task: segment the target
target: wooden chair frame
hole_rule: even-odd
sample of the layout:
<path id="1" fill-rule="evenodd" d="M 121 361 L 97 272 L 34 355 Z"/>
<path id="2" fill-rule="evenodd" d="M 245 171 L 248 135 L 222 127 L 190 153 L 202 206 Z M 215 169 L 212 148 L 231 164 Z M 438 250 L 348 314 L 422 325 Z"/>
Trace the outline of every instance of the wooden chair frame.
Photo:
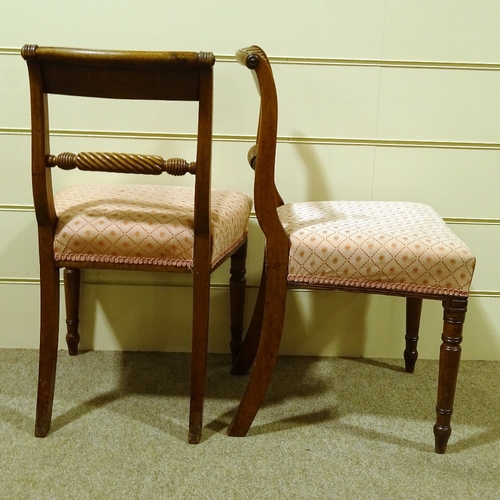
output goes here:
<path id="1" fill-rule="evenodd" d="M 172 272 L 193 272 L 193 304 L 192 359 L 189 442 L 197 443 L 201 436 L 204 392 L 205 388 L 209 309 L 210 275 L 220 263 L 212 264 L 212 230 L 210 222 L 213 84 L 213 67 L 215 60 L 212 53 L 111 51 L 39 47 L 35 45 L 25 45 L 21 55 L 27 61 L 30 83 L 32 131 L 32 174 L 33 192 L 39 239 L 41 308 L 40 359 L 35 435 L 43 438 L 49 431 L 53 404 L 58 343 L 60 268 L 65 268 L 64 275 L 68 332 L 67 341 L 70 355 L 76 355 L 80 338 L 78 330 L 79 314 L 80 268 L 96 268 Z M 52 188 L 51 171 L 56 166 L 67 170 L 73 169 L 156 175 L 166 172 L 175 175 L 190 173 L 195 176 L 194 251 L 194 269 L 152 264 L 116 264 L 93 262 L 55 261 L 53 243 L 57 219 Z M 199 101 L 196 161 L 191 163 L 177 158 L 165 160 L 161 157 L 112 153 L 65 153 L 51 156 L 48 114 L 48 94 L 119 99 Z M 231 253 L 231 348 L 235 357 L 241 343 L 245 281 L 246 236 Z"/>
<path id="2" fill-rule="evenodd" d="M 290 241 L 281 223 L 276 209 L 284 203 L 275 185 L 275 160 L 278 118 L 277 112 L 278 106 L 276 89 L 270 63 L 264 52 L 257 45 L 236 52 L 237 61 L 252 71 L 261 97 L 257 139 L 257 144 L 249 150 L 249 163 L 255 169 L 254 204 L 257 218 L 265 237 L 265 250 L 262 277 L 255 309 L 240 353 L 233 365 L 232 373 L 243 375 L 254 365 L 246 391 L 228 430 L 229 436 L 244 436 L 248 431 L 265 395 L 277 357 L 283 328 L 286 301 L 289 249 Z M 303 288 L 337 290 L 402 296 L 406 297 L 406 346 L 404 354 L 406 372 L 412 373 L 418 356 L 417 347 L 419 326 L 423 299 L 441 300 L 444 308 L 444 322 L 440 354 L 436 413 L 437 417 L 434 427 L 436 453 L 444 453 L 451 433 L 451 421 L 461 350 L 462 332 L 467 306 L 467 297 L 454 296 L 443 299 L 443 295 L 424 293 L 404 293 L 397 291 L 337 286 L 304 285 Z"/>

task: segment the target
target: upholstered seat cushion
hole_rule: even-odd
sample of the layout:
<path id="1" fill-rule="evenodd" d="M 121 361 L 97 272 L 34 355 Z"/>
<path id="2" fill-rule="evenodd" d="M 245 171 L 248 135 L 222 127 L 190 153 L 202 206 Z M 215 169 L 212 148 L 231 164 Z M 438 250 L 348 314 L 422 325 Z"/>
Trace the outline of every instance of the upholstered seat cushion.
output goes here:
<path id="1" fill-rule="evenodd" d="M 194 189 L 190 187 L 138 185 L 86 185 L 66 188 L 56 195 L 55 204 L 58 221 L 54 243 L 55 261 L 96 262 L 161 265 L 193 268 L 194 228 Z M 245 239 L 252 201 L 246 194 L 234 191 L 213 189 L 212 194 L 212 211 L 211 215 L 213 238 L 212 264 L 215 265 Z"/>
<path id="2" fill-rule="evenodd" d="M 468 296 L 475 264 L 475 258 L 471 251 L 446 225 L 436 212 L 430 207 L 422 204 L 401 202 L 384 202 L 331 201 L 287 204 L 279 208 L 279 217 L 290 237 L 289 282 L 324 285 L 335 285 L 412 291 L 413 292 Z"/>

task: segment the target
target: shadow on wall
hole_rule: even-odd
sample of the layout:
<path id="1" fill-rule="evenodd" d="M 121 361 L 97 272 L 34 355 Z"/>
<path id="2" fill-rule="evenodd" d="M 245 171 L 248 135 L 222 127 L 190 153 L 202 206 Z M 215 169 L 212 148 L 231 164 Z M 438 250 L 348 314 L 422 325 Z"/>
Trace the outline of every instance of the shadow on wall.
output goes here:
<path id="1" fill-rule="evenodd" d="M 2 237 L 0 240 L 0 277 L 37 279 L 39 276 L 37 227 L 34 212 L 30 211 L 0 211 L 0 226 L 2 233 Z"/>
<path id="2" fill-rule="evenodd" d="M 82 273 L 82 280 L 80 321 L 81 346 L 83 350 L 105 349 L 131 351 L 191 351 L 192 288 L 185 284 L 175 283 L 171 286 L 161 286 L 161 280 L 165 277 L 165 285 L 172 282 L 167 280 L 172 276 L 159 273 L 152 285 L 138 282 L 142 273 L 134 271 L 125 283 L 96 284 L 85 282 L 85 273 Z M 190 275 L 183 275 L 178 278 L 186 278 L 191 284 Z M 113 271 L 113 279 L 117 271 Z"/>
<path id="3" fill-rule="evenodd" d="M 312 356 L 377 357 L 392 357 L 402 359 L 405 330 L 405 302 L 403 298 L 343 292 L 290 289 L 287 293 L 287 305 L 280 354 Z M 100 350 L 191 352 L 192 295 L 190 286 L 126 285 L 84 283 L 82 289 L 81 312 L 81 349 L 86 350 Z M 500 338 L 495 335 L 495 298 L 478 300 L 471 297 L 464 327 L 463 359 L 483 359 L 498 360 L 500 356 Z M 229 298 L 227 288 L 215 288 L 211 295 L 211 316 L 209 338 L 209 353 L 227 353 L 230 338 L 229 325 Z M 438 359 L 441 341 L 442 327 L 442 307 L 440 301 L 424 300 L 420 332 L 419 351 L 421 359 Z M 249 323 L 254 306 L 257 290 L 252 288 L 247 291 L 245 326 Z M 188 280 L 190 276 L 179 276 Z"/>
<path id="4" fill-rule="evenodd" d="M 192 291 L 190 285 L 190 276 L 179 276 L 188 280 L 181 286 L 168 286 L 138 284 L 130 285 L 85 283 L 85 270 L 82 275 L 84 281 L 81 293 L 81 318 L 80 329 L 82 350 L 100 350 L 191 352 Z M 280 354 L 309 355 L 363 356 L 366 339 L 366 316 L 370 299 L 368 295 L 322 291 L 289 290 L 282 343 Z M 228 289 L 214 289 L 211 293 L 211 307 L 209 341 L 209 352 L 228 352 L 230 336 L 229 299 Z M 248 289 L 246 303 L 245 326 L 249 323 L 255 302 L 257 289 Z"/>
<path id="5" fill-rule="evenodd" d="M 360 294 L 326 291 L 296 290 L 288 290 L 285 322 L 281 353 L 288 354 L 358 357 L 364 354 L 367 332 L 366 319 L 370 297 L 365 294 Z"/>
<path id="6" fill-rule="evenodd" d="M 462 348 L 462 359 L 483 360 L 500 360 L 500 335 L 494 333 L 498 330 L 493 319 L 494 317 L 498 299 L 494 297 L 488 299 L 476 300 L 473 296 L 469 300 L 469 305 L 464 326 Z"/>
<path id="7" fill-rule="evenodd" d="M 325 166 L 317 154 L 315 148 L 307 144 L 294 144 L 294 163 L 290 165 L 285 165 L 281 159 L 280 148 L 277 152 L 276 165 L 276 183 L 278 190 L 284 199 L 284 203 L 299 201 L 314 201 L 333 200 L 335 197 L 330 186 L 331 182 L 325 172 Z M 286 191 L 285 186 L 292 179 L 299 182 L 304 182 L 305 186 L 303 190 L 305 194 L 298 200 L 294 199 L 290 199 Z M 295 136 L 301 136 L 296 131 Z"/>

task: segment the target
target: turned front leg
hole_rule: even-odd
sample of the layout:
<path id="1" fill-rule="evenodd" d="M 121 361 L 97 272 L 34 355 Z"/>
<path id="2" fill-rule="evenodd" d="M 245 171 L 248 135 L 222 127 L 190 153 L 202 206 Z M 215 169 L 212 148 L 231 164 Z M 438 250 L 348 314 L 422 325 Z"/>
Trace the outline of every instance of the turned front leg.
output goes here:
<path id="1" fill-rule="evenodd" d="M 451 422 L 461 351 L 462 333 L 465 316 L 467 309 L 467 298 L 451 298 L 443 301 L 444 315 L 444 322 L 442 338 L 443 342 L 440 349 L 438 392 L 436 412 L 437 414 L 436 424 L 434 425 L 435 445 L 435 452 L 441 454 L 445 453 L 448 440 L 451 434 Z"/>
<path id="2" fill-rule="evenodd" d="M 64 275 L 65 300 L 66 308 L 66 319 L 67 331 L 66 340 L 70 356 L 78 354 L 78 348 L 80 340 L 79 327 L 79 314 L 80 292 L 80 270 L 76 268 L 64 268 Z"/>
<path id="3" fill-rule="evenodd" d="M 407 297 L 406 302 L 406 333 L 405 338 L 406 346 L 404 351 L 405 369 L 406 373 L 413 373 L 418 356 L 417 346 L 419 338 L 419 332 L 422 304 L 423 300 L 420 298 Z"/>

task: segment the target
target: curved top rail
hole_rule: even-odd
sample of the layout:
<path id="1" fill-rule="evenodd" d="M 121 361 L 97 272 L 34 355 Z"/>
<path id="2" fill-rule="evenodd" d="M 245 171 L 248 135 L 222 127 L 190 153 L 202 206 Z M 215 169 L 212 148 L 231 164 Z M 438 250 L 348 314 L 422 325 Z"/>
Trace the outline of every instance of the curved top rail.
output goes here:
<path id="1" fill-rule="evenodd" d="M 22 57 L 27 61 L 35 59 L 43 61 L 50 61 L 99 66 L 103 65 L 120 67 L 146 66 L 152 68 L 159 67 L 164 68 L 170 66 L 178 68 L 212 67 L 215 62 L 215 56 L 210 52 L 176 52 L 142 51 L 104 50 L 73 48 L 40 47 L 36 45 L 24 45 L 21 51 Z"/>

